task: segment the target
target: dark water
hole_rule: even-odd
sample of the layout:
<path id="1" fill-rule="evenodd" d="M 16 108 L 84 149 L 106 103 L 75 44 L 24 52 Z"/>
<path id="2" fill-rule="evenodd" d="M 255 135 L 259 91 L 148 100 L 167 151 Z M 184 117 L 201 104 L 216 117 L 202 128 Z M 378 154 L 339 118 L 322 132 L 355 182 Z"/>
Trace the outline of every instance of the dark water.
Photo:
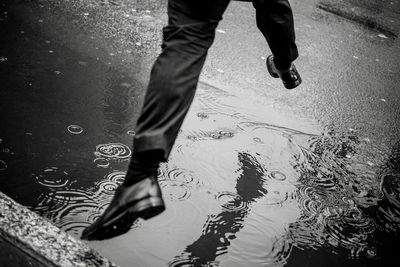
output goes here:
<path id="1" fill-rule="evenodd" d="M 1 236 L 0 238 L 0 266 L 16 267 L 25 266 L 34 267 L 38 267 L 43 266 L 43 263 L 33 257 L 32 256 L 25 253 L 21 250 L 2 238 Z"/>
<path id="2" fill-rule="evenodd" d="M 347 132 L 336 132 L 334 125 L 321 132 L 304 122 L 286 117 L 269 109 L 255 105 L 253 99 L 240 99 L 208 84 L 201 83 L 193 106 L 180 133 L 169 161 L 160 167 L 159 179 L 167 206 L 164 213 L 149 221 L 137 220 L 127 234 L 110 240 L 87 243 L 121 266 L 199 266 L 376 266 L 395 258 L 399 247 L 400 205 L 400 142 L 393 144 L 392 151 L 384 151 L 376 144 L 372 144 L 365 133 L 359 133 L 351 129 Z M 132 138 L 144 87 L 132 77 L 101 61 L 78 53 L 13 18 L 2 10 L 0 25 L 0 75 L 1 79 L 0 134 L 0 190 L 76 237 L 102 213 L 111 200 L 114 190 L 122 181 L 131 153 Z"/>

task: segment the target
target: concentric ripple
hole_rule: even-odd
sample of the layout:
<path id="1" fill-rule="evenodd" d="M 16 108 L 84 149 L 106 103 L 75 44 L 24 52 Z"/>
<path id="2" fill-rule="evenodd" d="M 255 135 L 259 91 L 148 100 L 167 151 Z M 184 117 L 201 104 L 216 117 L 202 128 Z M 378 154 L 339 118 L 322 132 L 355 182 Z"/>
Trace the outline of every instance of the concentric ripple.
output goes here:
<path id="1" fill-rule="evenodd" d="M 97 184 L 97 189 L 99 194 L 103 194 L 112 195 L 114 194 L 116 189 L 117 189 L 118 185 L 115 183 L 114 182 L 105 180 L 106 181 L 102 181 Z"/>
<path id="2" fill-rule="evenodd" d="M 304 221 L 314 218 L 319 210 L 321 206 L 321 203 L 319 201 L 315 201 L 319 198 L 315 195 L 315 191 L 312 187 L 302 186 L 297 192 L 297 201 L 299 202 L 301 209 L 303 213 L 302 214 L 301 220 Z"/>
<path id="3" fill-rule="evenodd" d="M 375 225 L 373 220 L 364 215 L 361 211 L 356 208 L 352 208 L 342 218 L 341 220 L 333 219 L 327 219 L 327 233 L 329 242 L 336 247 L 338 243 L 339 244 L 344 247 L 355 253 L 354 257 L 358 257 L 358 253 L 368 246 L 367 240 L 369 235 L 375 231 Z"/>
<path id="4" fill-rule="evenodd" d="M 104 179 L 98 182 L 92 190 L 69 189 L 68 187 L 61 187 L 66 183 L 55 180 L 57 183 L 51 180 L 45 179 L 45 176 L 37 176 L 38 182 L 49 187 L 58 189 L 50 193 L 41 195 L 39 204 L 34 210 L 40 214 L 50 219 L 59 227 L 64 230 L 77 235 L 88 225 L 96 221 L 108 206 L 115 192 L 115 190 L 123 181 L 125 177 L 125 172 L 119 171 L 115 171 L 106 175 Z M 53 173 L 58 170 L 55 167 L 44 170 L 44 174 L 49 173 Z M 131 228 L 136 228 L 141 226 L 141 222 L 135 222 Z"/>
<path id="5" fill-rule="evenodd" d="M 83 128 L 81 126 L 77 125 L 69 125 L 67 128 L 68 131 L 72 134 L 81 134 L 83 132 Z"/>
<path id="6" fill-rule="evenodd" d="M 69 179 L 68 174 L 66 171 L 62 171 L 60 170 L 56 167 L 46 168 L 41 174 L 34 174 L 34 176 L 38 183 L 44 186 L 51 188 L 60 188 L 65 187 L 69 184 L 70 180 Z"/>
<path id="7" fill-rule="evenodd" d="M 101 144 L 97 146 L 96 147 L 95 155 L 98 157 L 116 159 L 128 159 L 131 155 L 131 151 L 129 147 L 121 143 L 110 143 L 106 144 Z"/>
<path id="8" fill-rule="evenodd" d="M 191 190 L 187 185 L 173 181 L 165 180 L 164 181 L 160 181 L 160 185 L 162 189 L 163 193 L 163 195 L 171 200 L 176 201 L 182 201 L 187 199 L 190 198 L 191 194 Z"/>
<path id="9" fill-rule="evenodd" d="M 118 185 L 122 184 L 125 178 L 126 173 L 121 171 L 116 171 L 111 173 L 106 176 L 106 179 L 99 181 L 96 185 L 96 190 L 97 188 L 96 194 L 99 195 L 105 194 L 108 195 L 113 195 L 118 186 Z"/>
<path id="10" fill-rule="evenodd" d="M 108 168 L 110 165 L 110 163 L 108 159 L 107 158 L 103 158 L 99 157 L 101 158 L 95 158 L 92 162 L 96 164 L 96 167 L 103 168 Z"/>
<path id="11" fill-rule="evenodd" d="M 224 191 L 223 192 L 219 192 L 215 197 L 215 198 L 220 204 L 223 209 L 227 211 L 237 211 L 242 210 L 247 208 L 247 203 L 243 201 L 242 197 L 239 195 L 232 192 Z"/>
<path id="12" fill-rule="evenodd" d="M 188 186 L 200 186 L 201 184 L 200 180 L 196 177 L 189 171 L 177 168 L 173 168 L 175 169 L 171 169 L 168 173 L 168 178 L 172 181 L 173 181 L 184 184 Z"/>
<path id="13" fill-rule="evenodd" d="M 286 175 L 283 173 L 278 171 L 275 171 L 271 172 L 271 174 L 272 178 L 279 181 L 283 181 L 286 180 Z"/>
<path id="14" fill-rule="evenodd" d="M 132 130 L 127 131 L 127 134 L 130 136 L 135 136 L 136 134 L 136 132 Z"/>

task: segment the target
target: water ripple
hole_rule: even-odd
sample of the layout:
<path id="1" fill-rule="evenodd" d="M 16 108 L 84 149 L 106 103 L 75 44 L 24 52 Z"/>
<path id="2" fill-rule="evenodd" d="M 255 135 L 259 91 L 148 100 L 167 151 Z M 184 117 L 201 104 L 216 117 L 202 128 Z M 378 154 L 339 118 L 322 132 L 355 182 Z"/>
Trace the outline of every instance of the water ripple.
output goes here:
<path id="1" fill-rule="evenodd" d="M 60 171 L 57 167 L 53 167 L 43 170 L 41 174 L 33 174 L 33 175 L 37 182 L 38 183 L 46 187 L 51 188 L 60 188 L 65 187 L 70 184 L 70 182 L 67 171 Z"/>
<path id="2" fill-rule="evenodd" d="M 223 209 L 227 211 L 238 211 L 247 208 L 248 204 L 244 201 L 243 200 L 241 196 L 232 192 L 225 191 L 223 192 L 219 192 L 215 197 L 215 198 L 220 204 Z"/>
<path id="3" fill-rule="evenodd" d="M 175 256 L 173 260 L 168 263 L 168 266 L 171 267 L 177 267 L 194 266 L 195 260 L 191 255 L 191 253 L 189 253 L 185 252 L 178 256 Z"/>
<path id="4" fill-rule="evenodd" d="M 388 173 L 382 177 L 381 188 L 381 190 L 385 197 L 398 209 L 400 209 L 400 174 L 392 174 Z"/>
<path id="5" fill-rule="evenodd" d="M 123 144 L 119 143 L 110 143 L 106 144 L 101 144 L 97 146 L 96 147 L 95 155 L 98 157 L 106 158 L 119 159 L 128 159 L 131 155 L 131 151 L 129 147 Z"/>
<path id="6" fill-rule="evenodd" d="M 333 219 L 328 218 L 326 228 L 327 239 L 330 244 L 334 246 L 340 245 L 350 250 L 352 255 L 357 258 L 360 252 L 365 249 L 368 245 L 367 239 L 375 230 L 375 225 L 372 219 L 369 218 L 359 210 L 356 207 L 347 211 L 344 215 L 341 220 Z"/>
<path id="7" fill-rule="evenodd" d="M 69 125 L 67 128 L 70 133 L 73 134 L 81 134 L 83 132 L 83 128 L 81 126 L 77 125 Z"/>
<path id="8" fill-rule="evenodd" d="M 178 168 L 174 168 L 168 171 L 168 177 L 171 181 L 175 181 L 175 182 L 184 184 L 191 187 L 197 187 L 202 185 L 202 182 L 192 173 L 190 171 Z"/>
<path id="9" fill-rule="evenodd" d="M 187 199 L 184 201 L 178 201 L 173 203 L 169 205 L 169 200 L 170 199 L 166 198 L 166 204 L 168 208 L 161 215 L 156 217 L 151 220 L 147 220 L 143 225 L 144 231 L 149 231 L 153 233 L 167 233 L 168 235 L 175 234 L 178 236 L 185 234 L 188 227 L 198 223 L 206 211 L 205 207 L 199 205 L 197 201 L 193 197 Z"/>
<path id="10" fill-rule="evenodd" d="M 119 171 L 114 171 L 114 172 L 107 174 L 104 179 L 98 182 L 92 190 L 69 189 L 68 187 L 57 186 L 57 191 L 54 191 L 47 194 L 43 194 L 39 197 L 40 201 L 38 206 L 34 210 L 43 216 L 51 219 L 59 228 L 77 235 L 89 224 L 93 222 L 100 217 L 100 216 L 108 206 L 114 194 L 115 190 L 123 181 L 125 177 L 125 172 Z M 54 182 L 50 182 L 40 176 L 37 176 L 38 182 L 45 184 L 48 187 L 54 187 Z M 50 168 L 45 170 L 45 173 L 51 173 L 58 169 Z M 136 221 L 132 227 L 138 227 L 142 224 Z M 64 183 L 60 183 L 62 186 Z"/>
<path id="11" fill-rule="evenodd" d="M 286 180 L 286 175 L 283 173 L 278 171 L 275 171 L 271 172 L 271 174 L 272 178 L 279 181 L 283 181 Z"/>
<path id="12" fill-rule="evenodd" d="M 101 158 L 95 158 L 92 162 L 96 164 L 96 167 L 103 168 L 108 168 L 110 165 L 110 163 L 108 159 L 107 158 L 103 158 L 99 157 Z"/>
<path id="13" fill-rule="evenodd" d="M 165 197 L 169 198 L 170 200 L 181 201 L 188 199 L 191 195 L 191 190 L 187 185 L 180 183 L 178 183 L 173 181 L 163 180 L 165 181 L 160 181 L 160 185 L 162 189 L 163 195 Z"/>

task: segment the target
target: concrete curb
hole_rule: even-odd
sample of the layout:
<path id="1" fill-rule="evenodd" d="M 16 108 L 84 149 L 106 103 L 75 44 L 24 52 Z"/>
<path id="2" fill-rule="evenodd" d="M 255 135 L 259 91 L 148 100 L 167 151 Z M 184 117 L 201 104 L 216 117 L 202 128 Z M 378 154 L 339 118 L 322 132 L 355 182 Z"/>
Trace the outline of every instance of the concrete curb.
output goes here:
<path id="1" fill-rule="evenodd" d="M 80 266 L 85 267 L 118 267 L 114 263 L 103 257 L 97 252 L 89 247 L 84 243 L 64 232 L 45 219 L 30 211 L 0 192 L 0 235 L 9 242 L 16 246 L 34 258 L 45 266 L 69 267 L 72 266 L 76 267 Z"/>

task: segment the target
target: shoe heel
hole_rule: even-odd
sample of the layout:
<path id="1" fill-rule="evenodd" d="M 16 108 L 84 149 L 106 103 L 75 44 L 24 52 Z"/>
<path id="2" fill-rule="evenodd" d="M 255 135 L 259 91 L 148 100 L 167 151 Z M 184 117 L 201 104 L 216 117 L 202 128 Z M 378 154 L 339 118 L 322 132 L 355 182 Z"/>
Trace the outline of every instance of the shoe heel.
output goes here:
<path id="1" fill-rule="evenodd" d="M 165 207 L 163 206 L 156 206 L 158 207 L 153 207 L 146 210 L 142 212 L 141 211 L 140 217 L 144 219 L 145 220 L 147 220 L 158 215 L 164 211 L 165 209 Z"/>
<path id="2" fill-rule="evenodd" d="M 138 217 L 140 217 L 146 220 L 151 218 L 161 213 L 165 210 L 165 205 L 162 199 L 158 197 L 152 197 L 154 198 L 149 198 L 142 201 L 134 208 L 138 215 Z"/>

